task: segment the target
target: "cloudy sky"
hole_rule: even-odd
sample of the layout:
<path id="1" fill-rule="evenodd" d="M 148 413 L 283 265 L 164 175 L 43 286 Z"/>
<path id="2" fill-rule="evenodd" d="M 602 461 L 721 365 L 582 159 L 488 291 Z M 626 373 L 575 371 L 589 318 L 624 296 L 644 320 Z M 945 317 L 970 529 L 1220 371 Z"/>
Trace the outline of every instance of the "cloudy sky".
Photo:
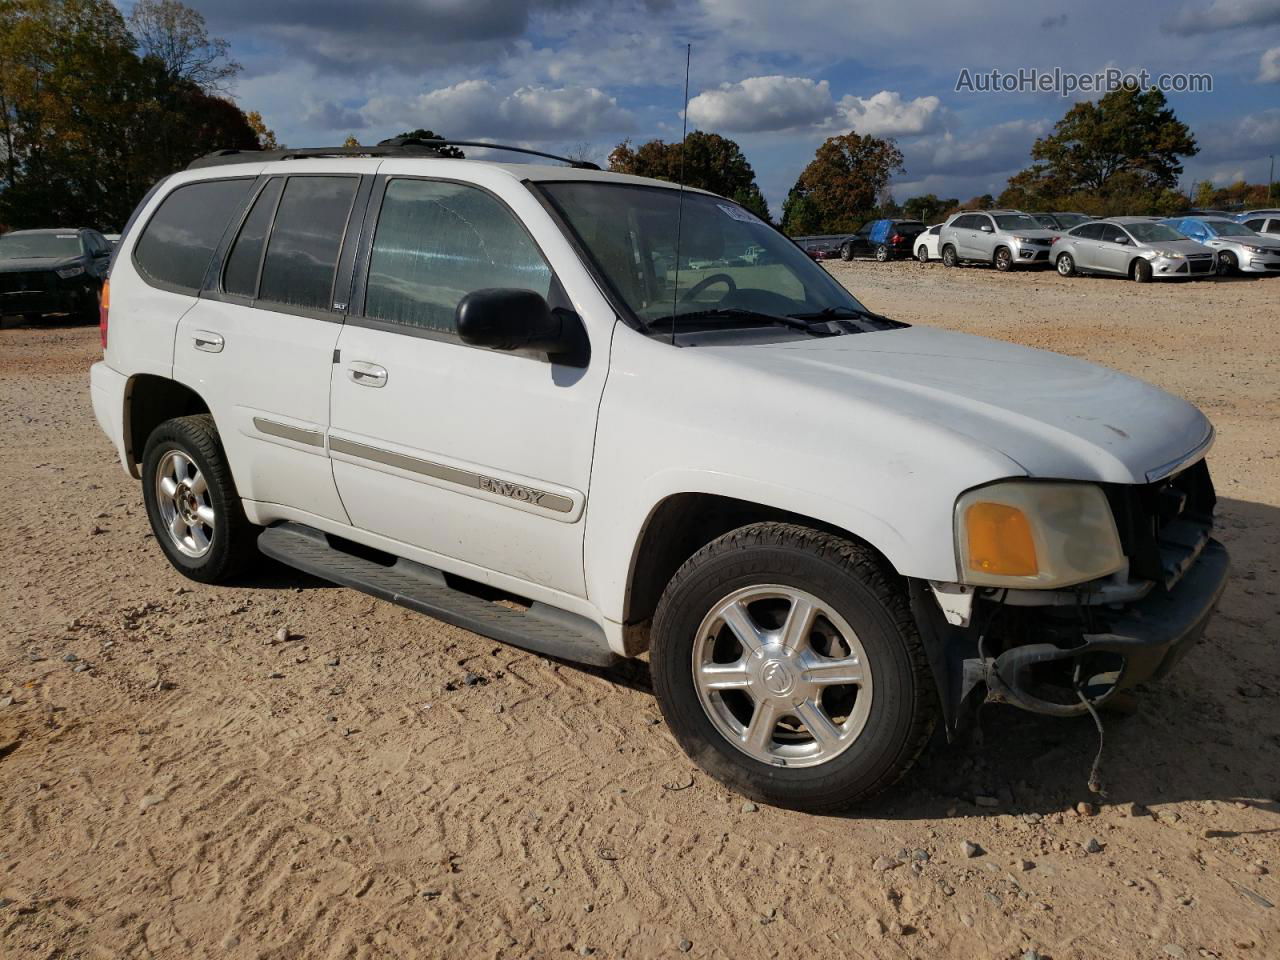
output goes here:
<path id="1" fill-rule="evenodd" d="M 1187 164 L 1186 180 L 1266 179 L 1268 153 L 1280 151 L 1280 0 L 1080 0 L 1063 7 L 978 0 L 863 2 L 850 0 L 280 0 L 186 0 L 205 14 L 213 31 L 229 39 L 245 70 L 234 90 L 244 110 L 259 109 L 283 142 L 298 146 L 337 143 L 350 133 L 366 144 L 420 125 L 456 138 L 516 142 L 554 151 L 585 147 L 601 162 L 619 140 L 680 137 L 685 42 L 693 43 L 690 126 L 733 137 L 742 145 L 775 212 L 822 138 L 848 130 L 896 138 L 906 157 L 906 170 L 892 186 L 899 200 L 923 191 L 962 198 L 1001 190 L 1008 176 L 1027 164 L 1029 147 L 1072 103 L 1053 93 L 956 92 L 959 72 L 1039 68 L 1092 73 L 1109 67 L 1158 74 L 1184 71 L 1213 74 L 1213 93 L 1170 94 L 1171 103 L 1201 143 L 1201 153 Z"/>

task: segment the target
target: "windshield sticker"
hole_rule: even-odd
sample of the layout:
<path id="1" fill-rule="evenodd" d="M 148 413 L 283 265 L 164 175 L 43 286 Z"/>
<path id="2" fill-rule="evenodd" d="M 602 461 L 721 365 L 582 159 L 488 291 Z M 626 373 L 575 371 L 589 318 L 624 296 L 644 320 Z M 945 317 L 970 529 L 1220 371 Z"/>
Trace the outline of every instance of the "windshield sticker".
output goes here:
<path id="1" fill-rule="evenodd" d="M 76 235 L 57 234 L 56 237 L 58 239 L 77 239 Z"/>
<path id="2" fill-rule="evenodd" d="M 732 219 L 742 222 L 760 224 L 764 223 L 757 216 L 742 208 L 727 204 L 718 204 L 715 205 Z"/>

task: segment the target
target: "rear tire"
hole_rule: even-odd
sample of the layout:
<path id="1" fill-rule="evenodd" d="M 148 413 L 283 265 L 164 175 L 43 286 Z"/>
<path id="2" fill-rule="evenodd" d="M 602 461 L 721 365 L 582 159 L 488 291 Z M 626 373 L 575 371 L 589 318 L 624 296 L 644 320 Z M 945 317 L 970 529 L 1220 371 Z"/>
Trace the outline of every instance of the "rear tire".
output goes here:
<path id="1" fill-rule="evenodd" d="M 852 261 L 853 257 L 852 245 L 847 243 L 841 246 L 840 253 L 841 259 L 845 261 Z"/>
<path id="2" fill-rule="evenodd" d="M 928 263 L 930 260 L 927 247 L 922 244 L 917 250 L 916 256 L 918 261 L 921 263 Z"/>
<path id="3" fill-rule="evenodd" d="M 959 265 L 959 261 L 954 247 L 950 245 L 946 245 L 942 248 L 941 257 L 943 265 L 947 267 L 955 267 Z"/>
<path id="4" fill-rule="evenodd" d="M 158 426 L 147 440 L 142 465 L 143 494 L 148 516 L 157 541 L 174 568 L 188 578 L 205 583 L 222 583 L 245 571 L 256 558 L 256 528 L 247 520 L 211 415 L 201 414 L 168 420 Z"/>
<path id="5" fill-rule="evenodd" d="M 1061 253 L 1056 261 L 1056 268 L 1059 275 L 1070 278 L 1077 275 L 1073 257 L 1068 253 Z"/>
<path id="6" fill-rule="evenodd" d="M 758 523 L 729 532 L 701 549 L 682 566 L 665 590 L 654 617 L 650 660 L 658 702 L 675 738 L 699 767 L 737 792 L 765 803 L 812 812 L 839 811 L 892 785 L 910 769 L 927 742 L 937 718 L 938 702 L 926 657 L 899 578 L 876 553 L 861 544 L 794 524 Z M 796 611 L 811 611 L 793 633 L 787 630 Z"/>
<path id="7" fill-rule="evenodd" d="M 875 259 L 879 262 L 887 262 L 890 260 L 891 256 L 889 248 L 885 244 L 881 244 L 876 247 L 875 254 Z"/>
<path id="8" fill-rule="evenodd" d="M 1132 279 L 1138 283 L 1147 283 L 1151 281 L 1153 275 L 1151 266 L 1146 260 L 1138 259 L 1134 261 L 1131 273 Z"/>

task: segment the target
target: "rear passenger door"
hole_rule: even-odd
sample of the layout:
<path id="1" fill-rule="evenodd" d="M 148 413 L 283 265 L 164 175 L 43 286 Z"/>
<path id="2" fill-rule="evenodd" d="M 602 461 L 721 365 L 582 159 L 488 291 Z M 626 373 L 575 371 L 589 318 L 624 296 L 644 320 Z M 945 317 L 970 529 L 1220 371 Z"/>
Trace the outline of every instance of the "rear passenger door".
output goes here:
<path id="1" fill-rule="evenodd" d="M 358 234 L 370 182 L 350 160 L 326 171 L 323 159 L 276 167 L 281 173 L 258 180 L 252 202 L 223 244 L 217 267 L 195 307 L 181 319 L 174 351 L 174 376 L 201 392 L 214 415 L 241 497 L 267 505 L 266 514 L 306 519 L 303 513 L 345 523 L 348 518 L 337 495 L 326 447 L 331 369 L 346 305 L 354 238 L 346 262 L 341 262 L 347 233 Z M 373 174 L 377 161 L 369 160 L 366 173 Z"/>
<path id="2" fill-rule="evenodd" d="M 428 562 L 474 579 L 506 585 L 487 571 L 577 597 L 584 596 L 582 520 L 589 480 L 597 410 L 608 364 L 608 335 L 615 318 L 596 309 L 590 360 L 585 368 L 552 364 L 546 357 L 463 345 L 456 332 L 455 309 L 467 292 L 490 287 L 528 289 L 584 316 L 600 295 L 550 216 L 524 186 L 501 171 L 471 167 L 467 183 L 416 176 L 421 166 L 387 160 L 371 200 L 351 310 L 339 342 L 341 360 L 333 372 L 331 440 L 334 474 L 353 527 L 429 552 Z"/>

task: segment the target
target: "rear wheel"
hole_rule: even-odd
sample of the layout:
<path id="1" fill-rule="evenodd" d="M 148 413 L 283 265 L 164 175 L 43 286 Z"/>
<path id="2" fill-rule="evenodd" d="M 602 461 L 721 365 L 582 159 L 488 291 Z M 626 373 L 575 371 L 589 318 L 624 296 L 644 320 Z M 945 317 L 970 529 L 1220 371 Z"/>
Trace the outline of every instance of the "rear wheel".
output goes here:
<path id="1" fill-rule="evenodd" d="M 887 262 L 890 258 L 890 251 L 886 244 L 881 244 L 876 247 L 875 254 L 875 259 L 879 262 Z"/>
<path id="2" fill-rule="evenodd" d="M 1143 259 L 1135 259 L 1131 273 L 1133 281 L 1140 283 L 1146 283 L 1151 281 L 1153 273 L 1150 263 Z"/>
<path id="3" fill-rule="evenodd" d="M 912 767 L 936 721 L 937 702 L 923 648 L 897 577 L 869 548 L 835 536 L 792 524 L 762 523 L 735 530 L 710 543 L 686 562 L 665 590 L 654 619 L 651 661 L 656 693 L 665 718 L 686 753 L 706 772 L 744 795 L 775 805 L 818 812 L 840 810 L 891 785 Z"/>
<path id="4" fill-rule="evenodd" d="M 205 414 L 172 419 L 157 426 L 146 443 L 142 471 L 144 501 L 152 529 L 167 558 L 178 571 L 193 580 L 209 583 L 225 582 L 244 570 L 256 556 L 255 527 L 248 523 L 211 416 Z"/>
<path id="5" fill-rule="evenodd" d="M 840 253 L 841 259 L 845 261 L 851 261 L 853 258 L 853 249 L 851 244 L 846 243 L 841 246 Z"/>
<path id="6" fill-rule="evenodd" d="M 1076 269 L 1073 258 L 1069 253 L 1061 253 L 1056 261 L 1056 268 L 1058 273 L 1064 277 L 1071 277 L 1076 275 Z"/>
<path id="7" fill-rule="evenodd" d="M 918 262 L 925 263 L 929 262 L 929 256 L 927 247 L 922 244 L 917 250 L 916 254 Z"/>
<path id="8" fill-rule="evenodd" d="M 1008 248 L 1003 246 L 997 248 L 994 253 L 993 261 L 996 269 L 1002 272 L 1006 272 L 1010 271 L 1013 265 L 1012 255 Z"/>
<path id="9" fill-rule="evenodd" d="M 942 248 L 941 257 L 943 265 L 947 267 L 955 267 L 959 265 L 959 260 L 954 247 L 950 245 L 947 245 Z"/>

